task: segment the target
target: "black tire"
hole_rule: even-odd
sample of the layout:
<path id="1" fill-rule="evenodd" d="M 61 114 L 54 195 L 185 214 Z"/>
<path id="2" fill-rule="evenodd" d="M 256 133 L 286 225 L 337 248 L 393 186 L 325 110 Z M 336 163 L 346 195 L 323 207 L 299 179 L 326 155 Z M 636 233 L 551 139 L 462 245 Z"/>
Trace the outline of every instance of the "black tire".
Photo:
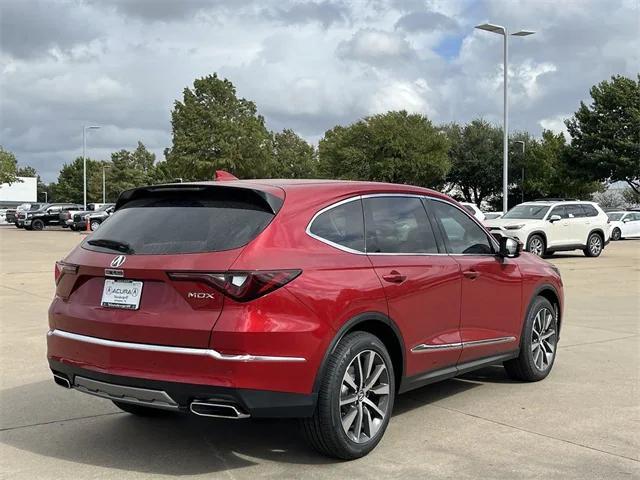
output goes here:
<path id="1" fill-rule="evenodd" d="M 529 237 L 527 241 L 526 250 L 531 253 L 537 256 L 541 257 L 545 254 L 546 250 L 546 243 L 543 237 L 538 234 L 534 234 Z"/>
<path id="2" fill-rule="evenodd" d="M 92 220 L 90 223 L 90 230 L 93 231 L 97 230 L 99 227 L 101 223 L 99 220 Z"/>
<path id="3" fill-rule="evenodd" d="M 77 227 L 74 225 L 70 225 L 69 227 L 71 230 L 75 232 L 76 231 L 78 231 L 78 227 Z"/>
<path id="4" fill-rule="evenodd" d="M 17 223 L 14 224 L 16 228 L 23 228 L 23 226 L 22 226 Z"/>
<path id="5" fill-rule="evenodd" d="M 39 231 L 44 229 L 45 225 L 43 221 L 38 219 L 34 220 L 33 219 L 31 226 L 31 230 L 34 230 Z"/>
<path id="6" fill-rule="evenodd" d="M 125 412 L 138 416 L 145 417 L 164 417 L 173 415 L 176 413 L 171 411 L 155 408 L 124 402 L 116 401 L 112 401 L 117 407 Z"/>
<path id="7" fill-rule="evenodd" d="M 587 240 L 587 244 L 583 251 L 585 256 L 590 257 L 597 257 L 601 254 L 604 247 L 603 239 L 599 234 L 594 232 L 590 234 Z"/>
<path id="8" fill-rule="evenodd" d="M 302 419 L 302 426 L 305 436 L 312 447 L 324 455 L 349 460 L 362 457 L 374 449 L 380 441 L 386 429 L 392 412 L 395 393 L 395 378 L 392 361 L 383 343 L 375 336 L 366 332 L 353 332 L 343 338 L 328 358 L 326 367 L 319 390 L 316 409 L 312 417 Z M 347 435 L 342 424 L 342 408 L 359 408 L 361 418 L 365 418 L 360 392 L 353 396 L 359 399 L 350 407 L 341 407 L 340 400 L 346 371 L 361 353 L 370 351 L 376 353 L 386 368 L 388 392 L 385 415 L 372 437 L 359 443 Z M 366 406 L 368 416 L 370 411 Z"/>
<path id="9" fill-rule="evenodd" d="M 538 296 L 534 299 L 530 307 L 525 320 L 521 337 L 520 348 L 520 352 L 517 358 L 504 362 L 504 366 L 509 377 L 515 380 L 530 382 L 540 381 L 545 378 L 550 372 L 554 363 L 557 351 L 557 315 L 554 307 L 546 298 Z M 547 312 L 551 314 L 551 319 L 548 328 L 555 332 L 546 339 L 550 343 L 552 348 L 550 359 L 546 354 L 541 352 L 540 355 L 545 355 L 544 359 L 541 359 L 537 354 L 538 350 L 533 351 L 534 339 L 540 339 L 540 334 L 535 334 L 534 324 L 539 313 L 543 316 L 543 312 Z M 547 365 L 538 366 L 538 361 L 549 359 Z M 545 344 L 543 352 L 549 352 L 549 348 Z M 546 335 L 547 332 L 542 332 Z"/>
<path id="10" fill-rule="evenodd" d="M 621 239 L 621 231 L 620 229 L 616 227 L 612 232 L 611 235 L 611 240 L 613 241 L 617 241 Z"/>

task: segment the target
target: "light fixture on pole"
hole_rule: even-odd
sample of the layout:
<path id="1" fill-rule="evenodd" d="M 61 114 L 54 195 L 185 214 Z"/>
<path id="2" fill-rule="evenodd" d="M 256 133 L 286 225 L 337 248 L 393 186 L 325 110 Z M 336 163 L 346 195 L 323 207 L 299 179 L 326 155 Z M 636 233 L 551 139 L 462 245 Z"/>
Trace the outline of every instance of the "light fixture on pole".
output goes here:
<path id="1" fill-rule="evenodd" d="M 83 161 L 83 207 L 86 212 L 87 206 L 87 178 L 86 155 L 86 134 L 87 130 L 95 129 L 99 129 L 101 126 L 83 126 L 83 155 L 82 153 Z"/>
<path id="2" fill-rule="evenodd" d="M 522 164 L 521 185 L 521 203 L 524 203 L 524 184 L 525 168 L 524 164 L 525 158 L 525 141 L 521 140 L 520 140 L 513 142 L 517 144 L 521 144 L 522 148 L 523 163 Z"/>
<path id="3" fill-rule="evenodd" d="M 502 34 L 504 38 L 503 49 L 503 82 L 504 86 L 503 133 L 503 211 L 505 214 L 508 209 L 508 94 L 508 39 L 509 33 L 505 27 L 492 24 L 484 24 L 474 27 L 477 29 L 484 30 L 493 33 Z M 534 31 L 526 30 L 522 30 L 509 35 L 522 37 L 534 34 Z"/>

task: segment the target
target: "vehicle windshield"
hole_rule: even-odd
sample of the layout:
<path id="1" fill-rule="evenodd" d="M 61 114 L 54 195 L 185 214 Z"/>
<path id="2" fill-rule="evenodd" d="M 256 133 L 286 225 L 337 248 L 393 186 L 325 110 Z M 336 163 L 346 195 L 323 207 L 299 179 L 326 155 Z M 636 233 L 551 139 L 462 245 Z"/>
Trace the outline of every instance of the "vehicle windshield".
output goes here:
<path id="1" fill-rule="evenodd" d="M 45 205 L 43 204 L 31 204 L 29 210 L 32 211 L 39 210 Z"/>
<path id="2" fill-rule="evenodd" d="M 521 204 L 513 208 L 506 213 L 500 218 L 511 219 L 543 219 L 550 207 L 547 205 L 525 204 Z"/>
<path id="3" fill-rule="evenodd" d="M 617 221 L 621 220 L 621 219 L 624 214 L 625 213 L 614 212 L 616 213 L 607 213 L 609 220 L 613 221 Z"/>

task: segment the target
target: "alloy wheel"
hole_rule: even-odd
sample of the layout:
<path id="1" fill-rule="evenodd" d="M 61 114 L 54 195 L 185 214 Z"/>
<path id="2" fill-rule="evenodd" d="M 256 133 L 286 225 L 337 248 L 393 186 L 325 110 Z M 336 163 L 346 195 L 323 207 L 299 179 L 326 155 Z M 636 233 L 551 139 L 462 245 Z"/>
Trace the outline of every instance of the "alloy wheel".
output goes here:
<path id="1" fill-rule="evenodd" d="M 590 238 L 589 243 L 589 248 L 590 252 L 592 255 L 597 256 L 600 252 L 602 248 L 602 242 L 599 236 L 600 235 L 594 235 Z"/>
<path id="2" fill-rule="evenodd" d="M 388 368 L 382 357 L 374 351 L 366 350 L 359 353 L 351 362 L 347 368 L 342 381 L 339 403 L 342 427 L 349 439 L 357 443 L 365 443 L 375 437 L 388 414 L 389 399 L 390 393 Z"/>
<path id="3" fill-rule="evenodd" d="M 533 361 L 537 369 L 544 372 L 549 367 L 553 360 L 555 354 L 556 344 L 556 335 L 554 317 L 554 313 L 545 307 L 539 310 L 534 319 L 532 329 L 532 336 L 531 349 L 533 357 Z"/>
<path id="4" fill-rule="evenodd" d="M 533 255 L 542 256 L 544 252 L 544 245 L 542 240 L 537 237 L 535 237 L 530 240 L 529 245 L 529 252 L 535 254 Z"/>
<path id="5" fill-rule="evenodd" d="M 621 234 L 620 230 L 616 228 L 613 232 L 611 236 L 612 238 L 612 240 L 620 240 L 621 236 Z"/>
<path id="6" fill-rule="evenodd" d="M 94 222 L 91 222 L 90 227 L 91 231 L 94 231 L 98 229 L 100 225 L 100 223 L 96 221 L 92 221 Z"/>

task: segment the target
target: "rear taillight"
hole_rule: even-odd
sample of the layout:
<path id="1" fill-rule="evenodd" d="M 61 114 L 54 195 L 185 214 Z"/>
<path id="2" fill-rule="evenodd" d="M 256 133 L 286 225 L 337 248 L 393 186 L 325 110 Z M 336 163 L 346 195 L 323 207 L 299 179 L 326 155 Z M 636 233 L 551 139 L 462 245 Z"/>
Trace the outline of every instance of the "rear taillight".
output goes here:
<path id="1" fill-rule="evenodd" d="M 245 271 L 211 272 L 172 272 L 167 274 L 173 281 L 181 281 L 202 282 L 207 284 L 229 297 L 239 302 L 247 302 L 267 294 L 287 284 L 300 275 L 301 270 L 275 270 L 271 271 Z"/>
<path id="2" fill-rule="evenodd" d="M 55 284 L 57 285 L 63 275 L 68 274 L 77 274 L 78 270 L 78 266 L 61 261 L 55 262 L 54 272 Z"/>

